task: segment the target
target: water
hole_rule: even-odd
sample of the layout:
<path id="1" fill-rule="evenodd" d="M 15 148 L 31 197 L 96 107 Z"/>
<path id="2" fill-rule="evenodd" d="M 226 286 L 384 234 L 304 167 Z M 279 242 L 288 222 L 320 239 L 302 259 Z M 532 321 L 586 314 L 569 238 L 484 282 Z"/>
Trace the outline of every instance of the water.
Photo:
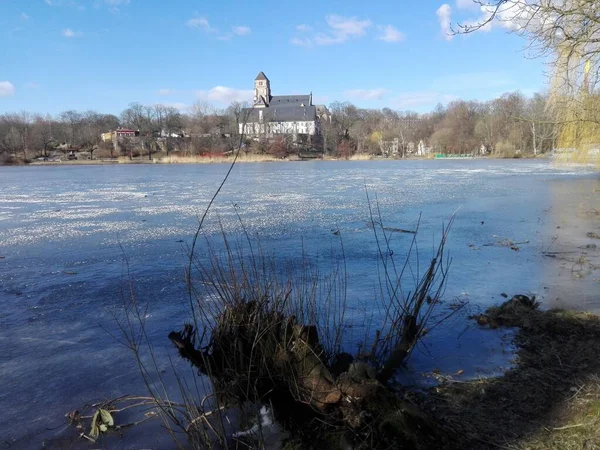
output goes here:
<path id="1" fill-rule="evenodd" d="M 42 440 L 64 435 L 63 414 L 95 399 L 146 393 L 131 355 L 111 334 L 119 336 L 114 317 L 132 286 L 138 300 L 148 304 L 147 326 L 168 382 L 171 355 L 177 368 L 186 368 L 165 336 L 188 318 L 184 277 L 187 249 L 200 216 L 229 166 L 223 165 L 121 165 L 114 166 L 0 167 L 0 327 L 0 440 L 19 448 L 37 447 Z M 241 233 L 237 213 L 252 236 L 258 236 L 267 252 L 274 252 L 279 262 L 298 261 L 301 247 L 325 263 L 332 248 L 339 249 L 338 230 L 343 240 L 349 276 L 349 313 L 357 332 L 346 345 L 353 346 L 375 299 L 377 255 L 365 191 L 379 203 L 386 226 L 413 229 L 422 213 L 419 245 L 422 262 L 431 254 L 434 241 L 440 237 L 443 222 L 458 210 L 447 248 L 453 258 L 448 287 L 439 314 L 446 315 L 453 300 L 469 300 L 468 312 L 474 313 L 504 299 L 499 294 L 536 293 L 547 306 L 566 306 L 600 312 L 600 302 L 593 268 L 583 276 L 574 278 L 571 263 L 542 257 L 545 249 L 560 251 L 585 244 L 587 231 L 600 232 L 592 208 L 600 209 L 593 194 L 600 186 L 597 176 L 587 169 L 554 167 L 545 161 L 451 161 L 324 162 L 245 164 L 236 166 L 217 201 L 206 225 L 206 235 L 217 235 L 221 227 L 232 236 Z M 419 384 L 427 380 L 420 374 L 436 369 L 449 373 L 465 370 L 463 377 L 494 374 L 507 367 L 510 333 L 480 331 L 462 316 L 458 314 L 433 331 L 413 355 L 401 379 L 406 383 Z M 171 443 L 151 433 L 131 432 L 127 441 L 166 449 Z M 391 245 L 397 258 L 404 256 L 412 235 L 395 233 Z M 518 250 L 486 245 L 505 238 L 521 243 Z M 598 256 L 589 250 L 588 261 Z"/>

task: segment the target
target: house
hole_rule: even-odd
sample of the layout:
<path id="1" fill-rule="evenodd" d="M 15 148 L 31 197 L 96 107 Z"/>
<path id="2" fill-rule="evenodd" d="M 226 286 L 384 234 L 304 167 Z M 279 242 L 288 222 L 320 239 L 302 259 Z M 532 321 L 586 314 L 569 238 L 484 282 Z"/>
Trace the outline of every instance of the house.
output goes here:
<path id="1" fill-rule="evenodd" d="M 185 131 L 181 130 L 171 131 L 163 129 L 161 129 L 160 132 L 155 133 L 157 137 L 164 138 L 188 138 L 190 137 Z"/>
<path id="2" fill-rule="evenodd" d="M 322 119 L 328 117 L 329 113 L 324 105 L 313 105 L 311 93 L 307 95 L 291 95 L 273 96 L 271 92 L 270 81 L 263 72 L 260 72 L 254 81 L 254 91 L 253 108 L 243 108 L 239 125 L 239 132 L 251 137 L 265 137 L 270 138 L 280 135 L 291 135 L 296 142 L 301 135 L 314 139 L 321 134 L 320 124 Z"/>
<path id="3" fill-rule="evenodd" d="M 139 136 L 139 131 L 123 128 L 117 128 L 116 130 L 101 134 L 102 141 L 106 143 L 111 142 L 116 142 L 123 138 Z"/>

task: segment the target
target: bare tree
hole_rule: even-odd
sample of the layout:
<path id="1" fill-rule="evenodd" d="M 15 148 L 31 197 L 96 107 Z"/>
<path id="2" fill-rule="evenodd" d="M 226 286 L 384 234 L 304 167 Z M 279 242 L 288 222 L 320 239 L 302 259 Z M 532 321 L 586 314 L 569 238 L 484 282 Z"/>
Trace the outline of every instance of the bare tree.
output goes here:
<path id="1" fill-rule="evenodd" d="M 42 116 L 44 115 L 37 115 L 33 117 L 32 132 L 32 140 L 34 148 L 41 149 L 41 153 L 44 158 L 48 158 L 50 148 L 55 141 L 52 130 L 53 120 L 50 115 Z"/>
<path id="2" fill-rule="evenodd" d="M 22 153 L 22 156 L 25 161 L 28 160 L 28 153 L 31 143 L 32 116 L 29 112 L 23 111 L 19 113 L 4 114 L 1 118 L 2 132 L 0 132 L 0 151 L 12 154 Z"/>
<path id="3" fill-rule="evenodd" d="M 68 143 L 73 147 L 76 143 L 76 139 L 78 136 L 82 122 L 82 114 L 74 110 L 69 110 L 61 113 L 60 117 L 61 121 L 65 123 L 68 128 Z"/>
<path id="4" fill-rule="evenodd" d="M 600 4 L 594 0 L 472 0 L 481 6 L 484 15 L 477 22 L 466 24 L 459 24 L 457 33 L 471 33 L 490 26 L 496 21 L 500 23 L 508 29 L 524 37 L 528 42 L 527 49 L 537 56 L 548 56 L 553 60 L 552 85 L 552 94 L 561 97 L 577 97 L 582 91 L 589 93 L 594 91 L 600 79 Z M 600 115 L 593 120 L 600 121 Z"/>
<path id="5" fill-rule="evenodd" d="M 151 125 L 148 121 L 148 117 L 146 113 L 146 108 L 139 103 L 130 103 L 128 108 L 124 110 L 121 114 L 121 121 L 123 125 L 139 131 L 143 133 L 148 131 Z"/>

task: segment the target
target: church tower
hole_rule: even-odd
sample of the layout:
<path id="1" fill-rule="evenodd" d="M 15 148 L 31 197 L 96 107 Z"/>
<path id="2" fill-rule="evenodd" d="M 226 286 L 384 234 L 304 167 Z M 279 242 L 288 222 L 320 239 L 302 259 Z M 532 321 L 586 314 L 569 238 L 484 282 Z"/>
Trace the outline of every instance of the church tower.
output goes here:
<path id="1" fill-rule="evenodd" d="M 254 108 L 268 107 L 271 97 L 270 82 L 266 75 L 261 71 L 255 79 L 254 84 Z"/>

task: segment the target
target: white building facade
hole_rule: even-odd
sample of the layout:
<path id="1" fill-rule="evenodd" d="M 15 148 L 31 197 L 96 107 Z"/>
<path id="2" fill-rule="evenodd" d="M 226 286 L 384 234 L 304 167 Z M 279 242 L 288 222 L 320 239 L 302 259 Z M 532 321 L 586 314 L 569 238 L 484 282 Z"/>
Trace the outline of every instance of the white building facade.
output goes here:
<path id="1" fill-rule="evenodd" d="M 327 116 L 328 112 L 324 105 L 312 105 L 312 93 L 308 95 L 271 96 L 270 80 L 260 71 L 254 82 L 254 92 L 253 107 L 243 109 L 238 131 L 250 137 L 274 137 L 278 135 L 292 135 L 295 141 L 299 135 L 313 136 L 320 135 L 320 120 Z"/>

